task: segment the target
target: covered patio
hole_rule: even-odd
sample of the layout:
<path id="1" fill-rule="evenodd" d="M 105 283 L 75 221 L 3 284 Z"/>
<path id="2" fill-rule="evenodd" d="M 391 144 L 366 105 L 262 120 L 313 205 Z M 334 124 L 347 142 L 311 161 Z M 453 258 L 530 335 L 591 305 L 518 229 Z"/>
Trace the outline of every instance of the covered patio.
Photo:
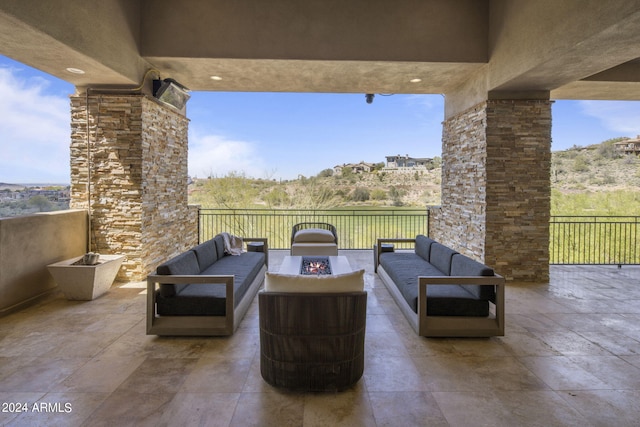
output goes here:
<path id="1" fill-rule="evenodd" d="M 370 0 L 303 2 L 242 0 L 237 2 L 188 0 L 84 1 L 54 0 L 43 3 L 11 0 L 0 5 L 0 44 L 3 54 L 75 85 L 76 93 L 71 96 L 71 206 L 89 213 L 88 251 L 126 255 L 119 279 L 140 281 L 160 263 L 197 243 L 197 213 L 187 200 L 188 109 L 183 103 L 165 103 L 156 88 L 171 81 L 195 91 L 395 94 L 441 94 L 445 97 L 442 143 L 442 204 L 431 212 L 429 235 L 492 267 L 507 280 L 541 282 L 548 280 L 552 104 L 555 99 L 640 100 L 640 0 L 627 0 L 604 4 L 598 0 L 537 1 L 495 0 L 404 0 L 391 2 Z"/>
<path id="2" fill-rule="evenodd" d="M 522 283 L 506 288 L 506 336 L 487 339 L 426 339 L 415 334 L 374 272 L 371 251 L 342 251 L 353 267 L 364 268 L 368 303 L 364 376 L 354 388 L 339 394 L 292 393 L 271 388 L 260 377 L 257 298 L 234 336 L 210 338 L 161 338 L 145 335 L 145 283 L 121 283 L 93 302 L 70 302 L 58 294 L 41 303 L 3 318 L 0 324 L 0 400 L 4 403 L 28 403 L 28 412 L 0 412 L 0 425 L 124 426 L 165 425 L 247 426 L 381 426 L 398 425 L 461 426 L 474 425 L 635 426 L 640 415 L 640 332 L 637 327 L 640 317 L 640 268 L 636 266 L 551 266 L 549 283 L 538 284 Z M 277 269 L 287 251 L 270 251 L 270 268 Z"/>
<path id="3" fill-rule="evenodd" d="M 636 266 L 549 266 L 551 106 L 554 99 L 640 99 L 640 0 L 603 3 L 599 0 L 536 1 L 496 0 L 307 1 L 86 0 L 6 1 L 0 5 L 0 44 L 2 54 L 70 82 L 77 88 L 70 101 L 72 214 L 77 232 L 71 243 L 60 219 L 42 237 L 1 241 L 3 316 L 0 320 L 0 425 L 179 425 L 236 426 L 530 425 L 637 426 L 640 396 L 640 269 Z M 271 91 L 353 93 L 444 93 L 442 206 L 433 213 L 429 235 L 492 267 L 506 278 L 506 336 L 487 339 L 427 339 L 416 336 L 374 272 L 371 251 L 344 251 L 353 267 L 365 268 L 368 299 L 365 372 L 355 388 L 339 394 L 304 394 L 279 391 L 266 385 L 260 377 L 256 300 L 234 336 L 223 338 L 159 338 L 145 335 L 145 282 L 140 282 L 162 262 L 198 243 L 197 209 L 187 202 L 188 110 L 162 103 L 153 91 L 152 81 L 169 78 L 198 91 Z M 56 292 L 45 266 L 54 259 L 80 255 L 86 250 L 127 255 L 116 287 L 92 302 L 69 302 Z M 272 251 L 269 268 L 276 270 L 286 252 Z M 33 257 L 33 247 L 56 252 Z M 5 285 L 10 267 L 17 279 Z M 22 298 L 25 289 L 39 292 Z"/>

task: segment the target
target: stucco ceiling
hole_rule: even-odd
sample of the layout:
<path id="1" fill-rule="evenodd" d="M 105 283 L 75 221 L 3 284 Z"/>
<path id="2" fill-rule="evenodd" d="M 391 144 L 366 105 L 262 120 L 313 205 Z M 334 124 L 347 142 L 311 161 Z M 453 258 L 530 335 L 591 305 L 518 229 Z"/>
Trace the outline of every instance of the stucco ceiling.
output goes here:
<path id="1" fill-rule="evenodd" d="M 192 90 L 215 91 L 268 91 L 366 93 L 443 93 L 463 105 L 499 92 L 519 96 L 536 93 L 559 99 L 640 99 L 640 0 L 608 2 L 597 0 L 538 0 L 534 2 L 514 0 L 359 0 L 310 0 L 303 2 L 284 0 L 208 0 L 47 0 L 5 0 L 0 3 L 0 53 L 73 83 L 80 88 L 108 86 L 130 88 L 139 86 L 148 70 L 158 70 L 147 75 L 174 78 Z"/>

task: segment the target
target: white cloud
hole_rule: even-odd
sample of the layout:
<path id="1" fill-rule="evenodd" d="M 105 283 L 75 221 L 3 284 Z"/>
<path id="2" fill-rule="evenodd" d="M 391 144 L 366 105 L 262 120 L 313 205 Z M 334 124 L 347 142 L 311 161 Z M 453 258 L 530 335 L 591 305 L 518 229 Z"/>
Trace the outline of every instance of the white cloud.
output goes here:
<path id="1" fill-rule="evenodd" d="M 223 176 L 231 172 L 242 172 L 248 176 L 261 177 L 266 169 L 264 160 L 258 154 L 253 144 L 248 142 L 231 140 L 219 135 L 190 135 L 188 165 L 189 175 L 198 177 L 215 176 Z"/>
<path id="2" fill-rule="evenodd" d="M 608 129 L 621 134 L 621 136 L 627 136 L 632 137 L 640 134 L 640 102 L 636 101 L 580 101 L 581 108 L 586 115 L 596 118 Z"/>
<path id="3" fill-rule="evenodd" d="M 406 95 L 407 104 L 412 107 L 415 106 L 421 107 L 425 111 L 431 113 L 438 112 L 443 109 L 444 98 L 442 95 L 424 94 L 413 94 L 411 95 Z"/>
<path id="4" fill-rule="evenodd" d="M 25 182 L 69 182 L 70 109 L 68 98 L 45 94 L 49 82 L 39 78 L 25 79 L 20 77 L 19 70 L 0 68 L 0 181 Z"/>

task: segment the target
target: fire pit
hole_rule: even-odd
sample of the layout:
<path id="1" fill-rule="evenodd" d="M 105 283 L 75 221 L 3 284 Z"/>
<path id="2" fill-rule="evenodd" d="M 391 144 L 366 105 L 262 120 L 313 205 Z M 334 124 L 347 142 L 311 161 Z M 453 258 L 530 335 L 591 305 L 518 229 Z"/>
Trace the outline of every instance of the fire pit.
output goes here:
<path id="1" fill-rule="evenodd" d="M 331 266 L 328 257 L 302 257 L 301 267 L 300 272 L 301 275 L 331 275 Z"/>

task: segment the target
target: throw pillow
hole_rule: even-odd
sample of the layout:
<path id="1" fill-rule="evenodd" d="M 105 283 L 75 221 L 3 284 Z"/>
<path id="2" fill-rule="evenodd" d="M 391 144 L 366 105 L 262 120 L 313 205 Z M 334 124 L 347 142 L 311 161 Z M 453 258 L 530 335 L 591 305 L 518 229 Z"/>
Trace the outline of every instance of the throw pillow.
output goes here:
<path id="1" fill-rule="evenodd" d="M 297 232 L 294 237 L 294 242 L 297 243 L 311 242 L 316 243 L 332 243 L 335 239 L 333 233 L 329 230 L 313 228 L 304 229 Z"/>

